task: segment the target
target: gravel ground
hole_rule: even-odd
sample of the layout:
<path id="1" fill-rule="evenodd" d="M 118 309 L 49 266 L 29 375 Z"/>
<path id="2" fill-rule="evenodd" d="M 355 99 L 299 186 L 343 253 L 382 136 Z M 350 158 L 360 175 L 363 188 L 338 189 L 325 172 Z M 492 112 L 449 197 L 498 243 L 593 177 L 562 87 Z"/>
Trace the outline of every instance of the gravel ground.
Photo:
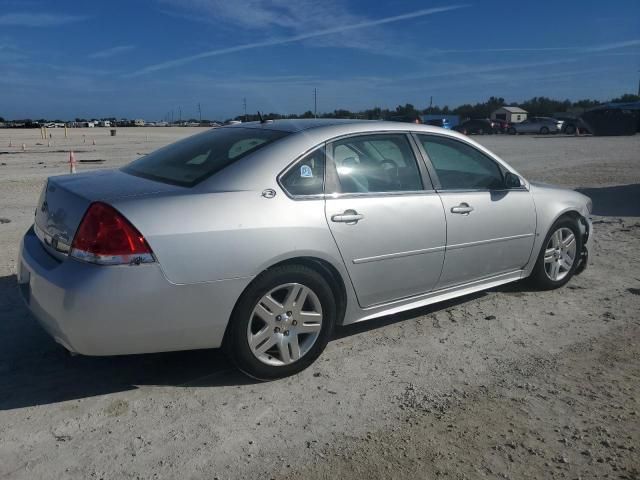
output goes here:
<path id="1" fill-rule="evenodd" d="M 314 366 L 295 377 L 268 383 L 254 383 L 235 371 L 217 350 L 105 358 L 69 357 L 31 319 L 17 293 L 15 272 L 18 240 L 31 223 L 33 208 L 45 177 L 67 171 L 68 149 L 74 148 L 78 160 L 100 160 L 104 163 L 80 163 L 78 169 L 115 167 L 176 139 L 195 133 L 199 129 L 135 128 L 118 130 L 118 137 L 109 137 L 106 129 L 70 130 L 71 138 L 64 140 L 62 130 L 52 130 L 52 145 L 40 139 L 37 131 L 0 130 L 0 478 L 428 478 L 591 478 L 640 479 L 640 136 L 615 138 L 502 136 L 475 137 L 529 178 L 581 189 L 594 198 L 596 237 L 589 268 L 560 291 L 535 292 L 520 283 L 364 324 L 342 328 Z"/>

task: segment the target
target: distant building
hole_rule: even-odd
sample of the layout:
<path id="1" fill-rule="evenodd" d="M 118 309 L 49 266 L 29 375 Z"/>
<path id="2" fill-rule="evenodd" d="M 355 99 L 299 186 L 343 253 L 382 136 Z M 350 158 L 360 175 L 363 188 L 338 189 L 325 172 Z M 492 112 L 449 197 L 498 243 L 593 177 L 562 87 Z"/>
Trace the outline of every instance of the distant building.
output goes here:
<path id="1" fill-rule="evenodd" d="M 506 121 L 510 123 L 519 123 L 525 121 L 527 118 L 528 112 L 518 107 L 504 106 L 494 111 L 491 115 L 491 120 L 501 120 Z"/>
<path id="2" fill-rule="evenodd" d="M 111 122 L 108 120 L 98 121 L 98 126 L 103 127 L 111 127 Z"/>
<path id="3" fill-rule="evenodd" d="M 145 126 L 145 121 L 142 119 L 135 119 L 134 122 L 134 126 Z"/>

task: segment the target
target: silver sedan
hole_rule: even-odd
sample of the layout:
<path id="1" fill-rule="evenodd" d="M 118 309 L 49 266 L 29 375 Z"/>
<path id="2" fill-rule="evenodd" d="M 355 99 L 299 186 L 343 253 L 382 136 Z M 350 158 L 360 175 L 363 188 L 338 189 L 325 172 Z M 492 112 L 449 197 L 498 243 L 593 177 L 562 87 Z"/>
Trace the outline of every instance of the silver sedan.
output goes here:
<path id="1" fill-rule="evenodd" d="M 530 117 L 526 120 L 519 123 L 514 123 L 508 128 L 508 133 L 512 134 L 525 133 L 530 133 L 546 135 L 551 133 L 554 134 L 561 132 L 564 123 L 563 121 L 548 117 Z"/>
<path id="2" fill-rule="evenodd" d="M 241 371 L 261 380 L 291 375 L 307 367 L 322 353 L 336 325 L 352 324 L 419 307 L 527 278 L 540 289 L 558 288 L 585 267 L 591 238 L 590 199 L 576 192 L 529 182 L 494 154 L 462 134 L 434 127 L 399 123 L 327 120 L 283 121 L 244 124 L 213 129 L 158 150 L 120 169 L 50 177 L 38 201 L 33 226 L 25 235 L 21 246 L 18 281 L 24 300 L 46 330 L 68 350 L 87 355 L 109 355 L 224 347 Z"/>

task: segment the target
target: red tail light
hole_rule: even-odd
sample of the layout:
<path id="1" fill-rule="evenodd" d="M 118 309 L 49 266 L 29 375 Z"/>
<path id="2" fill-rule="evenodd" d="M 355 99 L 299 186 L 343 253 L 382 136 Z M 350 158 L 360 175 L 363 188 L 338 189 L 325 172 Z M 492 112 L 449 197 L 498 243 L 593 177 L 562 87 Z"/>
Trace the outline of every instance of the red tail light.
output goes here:
<path id="1" fill-rule="evenodd" d="M 111 206 L 100 202 L 96 202 L 91 204 L 80 224 L 73 240 L 71 250 L 71 256 L 87 262 L 109 265 L 120 264 L 136 264 L 153 262 L 154 258 L 151 249 L 139 231 L 129 223 L 127 219 Z"/>

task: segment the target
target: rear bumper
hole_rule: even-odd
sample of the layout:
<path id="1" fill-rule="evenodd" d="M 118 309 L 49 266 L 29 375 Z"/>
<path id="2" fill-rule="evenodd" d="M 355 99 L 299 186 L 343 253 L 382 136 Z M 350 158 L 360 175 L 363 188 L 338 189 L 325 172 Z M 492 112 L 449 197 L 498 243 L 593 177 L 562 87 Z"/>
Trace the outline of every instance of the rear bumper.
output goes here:
<path id="1" fill-rule="evenodd" d="M 220 347 L 225 329 L 236 300 L 251 279 L 236 279 L 184 285 L 173 284 L 168 281 L 157 263 L 144 265 L 99 266 L 68 259 L 61 261 L 54 259 L 43 248 L 31 228 L 25 235 L 21 244 L 18 277 L 19 289 L 30 310 L 49 334 L 59 343 L 71 351 L 87 355 L 112 355 Z"/>

